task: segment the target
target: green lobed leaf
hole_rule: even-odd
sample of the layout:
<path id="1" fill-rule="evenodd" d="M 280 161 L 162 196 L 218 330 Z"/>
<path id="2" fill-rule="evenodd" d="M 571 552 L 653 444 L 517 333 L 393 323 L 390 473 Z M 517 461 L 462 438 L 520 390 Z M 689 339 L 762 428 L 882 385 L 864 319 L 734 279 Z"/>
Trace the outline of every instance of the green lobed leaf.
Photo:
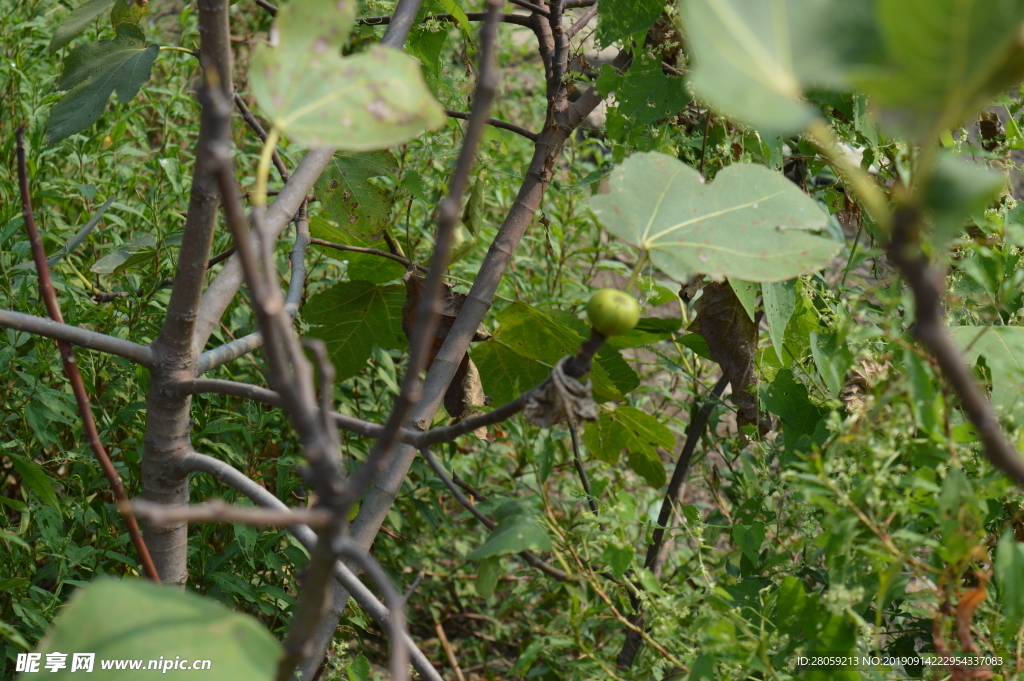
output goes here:
<path id="1" fill-rule="evenodd" d="M 1007 179 L 1004 174 L 988 167 L 973 163 L 965 158 L 943 155 L 939 160 L 924 195 L 925 205 L 932 216 L 934 227 L 931 241 L 937 252 L 945 249 L 948 241 L 960 232 L 969 216 L 984 211 L 1005 187 Z"/>
<path id="2" fill-rule="evenodd" d="M 398 174 L 398 161 L 389 150 L 367 152 L 336 152 L 324 172 L 315 183 L 315 192 L 322 205 L 324 215 L 353 235 L 379 237 L 389 224 L 393 193 L 369 182 L 370 178 Z"/>
<path id="3" fill-rule="evenodd" d="M 944 130 L 957 126 L 1000 93 L 1024 79 L 1024 41 L 1021 36 L 1024 19 L 1024 4 L 1013 0 L 996 0 L 989 2 L 954 0 L 877 0 L 876 15 L 886 57 L 884 66 L 858 69 L 855 79 L 858 85 L 868 91 L 874 104 L 881 107 L 884 122 L 917 139 L 932 141 Z"/>
<path id="4" fill-rule="evenodd" d="M 618 461 L 620 452 L 630 443 L 631 435 L 623 425 L 613 417 L 613 412 L 602 411 L 597 421 L 586 425 L 583 434 L 583 441 L 592 455 L 599 460 L 614 464 Z"/>
<path id="5" fill-rule="evenodd" d="M 596 422 L 587 425 L 583 434 L 583 440 L 594 458 L 610 463 L 616 463 L 622 450 L 627 448 L 630 468 L 643 477 L 651 485 L 657 488 L 664 484 L 666 479 L 664 465 L 655 447 L 671 449 L 675 446 L 675 437 L 670 430 L 655 417 L 634 407 L 621 406 L 613 411 L 603 411 Z"/>
<path id="6" fill-rule="evenodd" d="M 621 85 L 616 88 L 616 96 L 619 112 L 638 124 L 645 125 L 674 115 L 685 108 L 691 99 L 681 77 L 664 75 L 660 58 L 648 56 L 645 52 L 626 74 Z"/>
<path id="7" fill-rule="evenodd" d="M 584 339 L 576 330 L 553 315 L 521 302 L 515 302 L 497 314 L 499 327 L 490 340 L 476 344 L 472 351 L 472 357 L 480 372 L 485 391 L 497 405 L 509 401 L 546 378 L 553 366 L 565 355 L 575 355 Z M 604 402 L 624 399 L 618 385 L 637 385 L 620 364 L 602 361 L 600 352 L 590 374 L 595 399 Z M 614 379 L 606 363 L 615 373 Z"/>
<path id="8" fill-rule="evenodd" d="M 615 579 L 621 579 L 629 567 L 634 555 L 633 549 L 628 545 L 621 547 L 609 544 L 603 551 L 603 559 L 608 564 Z"/>
<path id="9" fill-rule="evenodd" d="M 598 19 L 597 38 L 603 48 L 616 41 L 630 36 L 651 26 L 658 18 L 664 10 L 664 0 L 604 0 L 598 7 Z"/>
<path id="10" fill-rule="evenodd" d="M 979 356 L 983 356 L 991 371 L 992 381 L 991 399 L 994 404 L 1019 419 L 1024 413 L 1024 331 L 1023 327 L 997 326 L 962 326 L 950 329 L 952 340 L 961 349 L 967 362 L 972 365 L 976 363 Z"/>
<path id="11" fill-rule="evenodd" d="M 109 11 L 115 0 L 89 0 L 76 8 L 61 21 L 53 35 L 48 47 L 49 54 L 53 55 L 62 47 L 66 45 L 85 30 L 89 24 L 108 11 Z"/>
<path id="12" fill-rule="evenodd" d="M 332 147 L 353 151 L 381 149 L 408 141 L 425 131 L 441 127 L 447 121 L 443 110 L 427 89 L 418 60 L 397 50 L 377 45 L 366 51 L 343 58 L 340 51 L 348 36 L 355 18 L 356 4 L 353 0 L 322 2 L 315 0 L 296 0 L 281 8 L 274 24 L 275 46 L 258 45 L 253 53 L 249 73 L 251 89 L 261 107 L 277 127 L 301 144 L 312 147 Z"/>
<path id="13" fill-rule="evenodd" d="M 386 348 L 402 349 L 407 345 L 401 326 L 401 314 L 405 296 L 405 286 L 379 286 L 363 281 L 351 281 L 340 283 L 310 298 L 303 310 L 303 317 L 312 326 L 308 335 L 324 339 L 339 380 L 355 375 L 368 362 L 375 344 Z"/>
<path id="14" fill-rule="evenodd" d="M 86 129 L 99 119 L 111 94 L 116 91 L 122 104 L 131 101 L 150 76 L 152 64 L 158 54 L 159 45 L 145 45 L 145 36 L 137 25 L 127 23 L 116 26 L 116 38 L 76 47 L 68 57 L 57 89 L 70 91 L 54 105 L 47 121 L 47 141 L 51 144 Z"/>
<path id="15" fill-rule="evenodd" d="M 698 95 L 706 99 L 714 109 L 775 134 L 800 131 L 818 115 L 815 109 L 802 98 L 810 87 L 844 87 L 847 81 L 847 66 L 876 53 L 878 40 L 870 0 L 681 0 L 680 4 L 695 65 L 691 82 Z"/>
<path id="16" fill-rule="evenodd" d="M 186 660 L 211 660 L 211 674 L 224 681 L 269 681 L 275 677 L 282 646 L 255 618 L 232 612 L 215 601 L 173 588 L 139 580 L 101 579 L 76 591 L 37 650 L 45 654 L 58 652 L 69 654 L 66 668 L 46 676 L 53 679 L 76 679 L 82 670 L 72 672 L 72 652 L 95 652 L 96 662 L 89 678 L 99 681 L 112 681 L 125 678 L 125 670 L 102 670 L 99 663 L 101 659 L 162 659 L 172 663 L 178 658 Z M 203 671 L 161 668 L 160 678 L 170 681 L 195 678 Z"/>
<path id="17" fill-rule="evenodd" d="M 738 164 L 723 169 L 711 185 L 705 185 L 699 173 L 673 157 L 653 152 L 635 154 L 612 171 L 611 193 L 591 198 L 591 208 L 608 231 L 638 248 L 647 249 L 654 264 L 674 279 L 683 282 L 695 274 L 706 274 L 716 279 L 733 276 L 760 282 L 782 281 L 825 267 L 842 246 L 836 241 L 810 234 L 827 228 L 827 217 L 817 204 L 785 177 L 762 166 Z"/>
<path id="18" fill-rule="evenodd" d="M 516 514 L 500 520 L 491 533 L 487 541 L 481 546 L 467 554 L 467 560 L 477 560 L 491 557 L 518 553 L 524 551 L 546 551 L 551 549 L 551 541 L 544 527 L 530 516 Z"/>

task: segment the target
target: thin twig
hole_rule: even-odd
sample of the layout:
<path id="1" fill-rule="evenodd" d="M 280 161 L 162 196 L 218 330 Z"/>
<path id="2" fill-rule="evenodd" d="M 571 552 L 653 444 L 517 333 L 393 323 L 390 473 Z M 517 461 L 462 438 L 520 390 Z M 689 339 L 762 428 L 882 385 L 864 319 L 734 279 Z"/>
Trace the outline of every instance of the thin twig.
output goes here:
<path id="1" fill-rule="evenodd" d="M 520 135 L 528 139 L 533 142 L 536 142 L 538 135 L 519 126 L 494 118 L 488 118 L 487 123 L 492 126 L 510 131 Z M 450 117 L 465 120 L 469 120 L 471 114 L 447 109 L 445 109 L 445 113 Z"/>
<path id="2" fill-rule="evenodd" d="M 548 10 L 538 5 L 528 2 L 525 0 L 508 0 L 510 3 L 531 11 L 536 14 L 546 17 L 551 16 Z"/>
<path id="3" fill-rule="evenodd" d="M 243 118 L 249 126 L 259 137 L 261 141 L 265 143 L 267 139 L 267 133 L 248 107 L 239 93 L 236 90 L 233 95 L 233 99 Z M 287 182 L 290 176 L 276 148 L 272 151 L 272 160 L 275 167 L 278 171 L 282 181 Z"/>
<path id="4" fill-rule="evenodd" d="M 254 0 L 256 4 L 267 11 L 272 17 L 276 17 L 278 11 L 277 7 L 266 0 Z"/>
<path id="5" fill-rule="evenodd" d="M 52 320 L 63 326 L 63 318 L 53 285 L 43 243 L 36 224 L 32 207 L 24 135 L 26 126 L 23 122 L 16 132 L 18 174 L 23 216 L 36 268 L 40 295 Z M 86 438 L 107 479 L 115 498 L 119 504 L 129 503 L 123 484 L 102 443 L 92 414 L 90 401 L 71 347 L 67 341 L 58 339 L 57 343 L 65 372 L 71 385 L 82 420 Z M 122 512 L 126 526 L 144 572 L 150 580 L 160 584 L 160 577 L 134 517 L 129 513 Z"/>
<path id="6" fill-rule="evenodd" d="M 505 13 L 500 16 L 499 21 L 503 23 L 508 23 L 528 27 L 530 24 L 531 18 L 527 16 Z M 392 19 L 388 14 L 384 16 L 367 17 L 356 20 L 359 25 L 389 25 Z M 457 23 L 458 19 L 454 15 L 448 14 L 428 14 L 423 20 L 424 22 L 433 20 L 450 23 Z M 487 17 L 487 12 L 467 12 L 466 16 L 469 21 L 482 21 Z"/>
<path id="7" fill-rule="evenodd" d="M 300 508 L 284 510 L 256 509 L 229 505 L 218 499 L 199 504 L 184 506 L 167 506 L 143 500 L 137 499 L 130 502 L 120 510 L 129 512 L 155 526 L 171 525 L 182 522 L 209 522 L 236 523 L 254 526 L 285 526 L 301 524 L 316 528 L 328 526 L 331 514 L 325 510 Z"/>
<path id="8" fill-rule="evenodd" d="M 279 511 L 289 510 L 286 505 L 261 485 L 228 464 L 213 457 L 193 452 L 185 463 L 187 470 L 209 474 L 225 484 L 241 492 L 259 506 Z M 360 607 L 385 629 L 389 626 L 390 615 L 388 610 L 344 563 L 339 562 L 334 565 L 334 577 L 352 596 Z M 428 681 L 444 681 L 410 636 L 406 632 L 404 639 L 411 653 L 413 667 Z M 309 550 L 316 545 L 316 534 L 306 525 L 289 526 L 289 531 Z"/>
<path id="9" fill-rule="evenodd" d="M 598 9 L 597 3 L 595 2 L 584 12 L 570 28 L 566 30 L 566 38 L 571 39 L 580 31 L 597 15 Z M 562 6 L 567 9 L 568 7 L 568 3 L 566 3 Z"/>
<path id="10" fill-rule="evenodd" d="M 457 681 L 465 681 L 465 678 L 456 658 L 452 647 L 446 635 L 441 622 L 436 620 L 435 625 L 435 629 L 449 663 L 455 674 Z"/>
<path id="11" fill-rule="evenodd" d="M 428 268 L 412 261 L 400 255 L 374 248 L 354 246 L 332 242 L 319 238 L 311 238 L 310 243 L 316 245 L 327 247 L 337 250 L 368 254 L 386 258 L 402 264 L 408 268 L 413 267 L 421 271 L 427 271 Z"/>
<path id="12" fill-rule="evenodd" d="M 420 449 L 420 451 L 425 460 L 438 477 L 443 482 L 457 502 L 465 508 L 490 531 L 494 529 L 495 523 L 478 509 L 473 502 L 469 500 L 455 484 L 426 446 Z M 518 553 L 527 563 L 559 581 L 571 581 L 570 577 L 563 571 L 553 567 L 530 551 L 525 551 Z"/>

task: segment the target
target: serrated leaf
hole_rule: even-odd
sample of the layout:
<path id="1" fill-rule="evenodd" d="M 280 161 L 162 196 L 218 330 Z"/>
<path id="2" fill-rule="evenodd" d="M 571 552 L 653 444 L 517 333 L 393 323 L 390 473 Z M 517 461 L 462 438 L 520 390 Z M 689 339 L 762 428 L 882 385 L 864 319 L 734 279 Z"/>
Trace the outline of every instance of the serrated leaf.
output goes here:
<path id="1" fill-rule="evenodd" d="M 797 304 L 797 289 L 795 279 L 782 282 L 767 283 L 761 286 L 765 310 L 765 317 L 774 349 L 781 364 L 786 362 L 783 350 L 783 345 L 786 328 Z"/>
<path id="2" fill-rule="evenodd" d="M 664 0 L 604 0 L 598 7 L 598 21 L 597 36 L 602 47 L 606 47 L 617 40 L 626 38 L 638 32 L 646 29 L 655 22 L 664 10 L 665 6 Z"/>
<path id="3" fill-rule="evenodd" d="M 367 152 L 336 152 L 315 185 L 315 192 L 322 205 L 325 216 L 353 235 L 379 237 L 386 229 L 389 223 L 392 200 L 391 192 L 370 183 L 370 178 L 397 174 L 399 169 L 397 160 L 389 150 Z"/>
<path id="4" fill-rule="evenodd" d="M 97 661 L 89 677 L 98 681 L 114 681 L 125 676 L 124 671 L 101 669 L 98 660 L 138 658 L 175 660 L 177 656 L 190 660 L 209 659 L 218 679 L 226 681 L 268 681 L 274 678 L 282 646 L 255 618 L 233 612 L 215 601 L 170 587 L 157 585 L 141 580 L 116 580 L 104 578 L 76 591 L 37 650 L 46 653 L 90 652 L 96 654 Z M 176 681 L 196 677 L 196 670 L 162 669 L 161 678 Z M 79 672 L 72 672 L 71 658 L 65 668 L 47 678 L 75 680 Z"/>
<path id="5" fill-rule="evenodd" d="M 795 446 L 802 436 L 812 436 L 819 421 L 826 415 L 828 411 L 811 403 L 806 387 L 795 379 L 791 369 L 781 369 L 771 383 L 762 390 L 762 403 L 766 410 L 780 417 L 787 449 Z"/>
<path id="6" fill-rule="evenodd" d="M 761 545 L 765 537 L 765 527 L 763 522 L 759 521 L 755 521 L 749 525 L 734 525 L 731 531 L 732 537 L 739 547 L 744 555 L 756 566 L 759 564 L 759 554 Z"/>
<path id="7" fill-rule="evenodd" d="M 553 366 L 565 355 L 575 355 L 584 339 L 577 331 L 554 316 L 524 303 L 515 302 L 497 314 L 499 326 L 492 339 L 478 344 L 471 354 L 480 372 L 485 392 L 498 404 L 509 401 L 546 378 Z M 599 357 L 588 376 L 592 380 L 594 398 L 602 402 L 620 400 L 624 397 Z M 620 365 L 616 371 L 620 379 L 627 382 L 632 379 L 623 376 Z"/>
<path id="8" fill-rule="evenodd" d="M 443 110 L 427 89 L 418 60 L 397 50 L 377 45 L 366 51 L 342 58 L 340 51 L 355 19 L 356 3 L 352 0 L 322 2 L 315 0 L 295 0 L 279 10 L 274 26 L 275 46 L 258 45 L 253 53 L 249 73 L 251 89 L 261 107 L 276 127 L 306 147 L 331 147 L 353 151 L 381 149 L 408 141 L 426 131 L 441 127 L 447 121 Z"/>
<path id="9" fill-rule="evenodd" d="M 360 652 L 352 661 L 346 670 L 349 681 L 367 681 L 370 677 L 371 669 L 368 659 Z"/>
<path id="10" fill-rule="evenodd" d="M 583 434 L 583 441 L 592 455 L 599 460 L 614 464 L 618 461 L 620 453 L 627 445 L 631 439 L 631 435 L 627 429 L 613 417 L 612 412 L 601 412 L 597 421 L 586 424 Z"/>
<path id="11" fill-rule="evenodd" d="M 635 154 L 613 170 L 610 194 L 592 197 L 591 206 L 602 225 L 618 238 L 648 251 L 654 264 L 677 281 L 685 281 L 695 274 L 706 274 L 715 279 L 732 276 L 759 282 L 781 281 L 821 269 L 830 262 L 841 246 L 838 242 L 810 234 L 827 228 L 827 217 L 817 204 L 784 176 L 759 165 L 735 164 L 722 170 L 711 185 L 705 185 L 699 173 L 673 157 L 653 152 Z"/>
<path id="12" fill-rule="evenodd" d="M 642 442 L 667 449 L 672 449 L 675 445 L 676 439 L 673 433 L 653 415 L 634 407 L 622 406 L 615 410 L 614 417 L 632 433 L 634 438 Z"/>
<path id="13" fill-rule="evenodd" d="M 134 24 L 119 24 L 115 39 L 80 46 L 74 49 L 68 57 L 58 87 L 62 90 L 70 90 L 53 108 L 47 121 L 47 139 L 50 144 L 86 129 L 99 119 L 111 94 L 116 91 L 122 104 L 131 101 L 150 76 L 152 64 L 158 53 L 159 45 L 146 45 L 143 31 Z"/>
<path id="14" fill-rule="evenodd" d="M 517 553 L 524 551 L 546 551 L 551 549 L 551 541 L 544 527 L 531 517 L 517 514 L 503 519 L 495 526 L 486 542 L 481 546 L 467 554 L 467 559 L 475 560 Z"/>
<path id="15" fill-rule="evenodd" d="M 615 348 L 630 348 L 650 344 L 669 339 L 680 329 L 682 320 L 677 318 L 642 317 L 632 331 L 626 334 L 610 337 L 605 345 Z"/>
<path id="16" fill-rule="evenodd" d="M 114 0 L 90 0 L 76 8 L 61 21 L 53 35 L 48 47 L 48 51 L 51 56 L 84 31 L 88 25 L 110 9 L 113 4 Z"/>
<path id="17" fill-rule="evenodd" d="M 405 348 L 406 342 L 401 327 L 401 313 L 405 295 L 404 286 L 376 286 L 366 281 L 351 281 L 340 283 L 310 298 L 303 310 L 303 317 L 312 326 L 308 335 L 324 339 L 339 380 L 355 375 L 371 357 L 373 345 L 397 349 Z"/>
<path id="18" fill-rule="evenodd" d="M 797 132 L 817 116 L 815 109 L 802 98 L 810 87 L 844 87 L 847 82 L 847 65 L 862 61 L 877 50 L 878 39 L 870 0 L 686 0 L 680 3 L 695 65 L 691 82 L 698 94 L 709 101 L 716 110 L 773 133 Z"/>
<path id="19" fill-rule="evenodd" d="M 664 465 L 657 452 L 654 448 L 633 438 L 627 448 L 629 465 L 632 470 L 643 478 L 652 487 L 657 489 L 664 485 L 667 478 Z"/>
<path id="20" fill-rule="evenodd" d="M 60 514 L 62 514 L 61 508 L 50 478 L 43 468 L 30 459 L 9 452 L 4 454 L 10 458 L 19 477 L 24 484 L 38 494 L 41 499 Z"/>
<path id="21" fill-rule="evenodd" d="M 645 125 L 673 115 L 686 108 L 691 99 L 685 88 L 683 78 L 676 76 L 666 76 L 662 69 L 661 58 L 651 57 L 645 54 L 629 69 L 622 84 L 617 87 L 616 94 L 619 112 L 638 124 Z"/>
<path id="22" fill-rule="evenodd" d="M 986 363 L 991 370 L 992 384 L 991 398 L 993 403 L 1009 414 L 1013 414 L 1019 419 L 1024 413 L 1024 328 L 1008 326 L 962 326 L 950 329 L 952 340 L 961 350 L 967 363 L 973 365 L 977 362 L 979 356 L 984 356 Z"/>

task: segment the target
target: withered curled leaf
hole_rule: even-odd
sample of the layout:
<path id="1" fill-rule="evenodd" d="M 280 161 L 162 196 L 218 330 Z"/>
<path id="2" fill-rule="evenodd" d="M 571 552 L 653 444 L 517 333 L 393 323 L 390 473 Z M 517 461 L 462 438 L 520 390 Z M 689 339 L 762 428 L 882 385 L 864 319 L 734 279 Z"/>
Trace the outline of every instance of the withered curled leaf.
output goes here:
<path id="1" fill-rule="evenodd" d="M 759 414 L 756 393 L 755 353 L 757 348 L 758 330 L 727 281 L 710 283 L 704 286 L 702 295 L 694 303 L 696 317 L 687 329 L 702 336 L 706 340 L 712 359 L 720 365 L 725 375 L 729 378 L 732 389 L 731 399 L 738 408 L 738 426 L 758 423 L 759 431 L 763 434 L 770 430 L 770 418 L 765 414 Z"/>

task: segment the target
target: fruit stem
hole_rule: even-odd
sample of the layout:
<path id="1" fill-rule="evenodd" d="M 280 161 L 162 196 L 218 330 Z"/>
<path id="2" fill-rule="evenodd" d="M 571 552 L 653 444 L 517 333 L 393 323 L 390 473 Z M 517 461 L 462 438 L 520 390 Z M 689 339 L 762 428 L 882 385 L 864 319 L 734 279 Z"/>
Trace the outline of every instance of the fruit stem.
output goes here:
<path id="1" fill-rule="evenodd" d="M 631 294 L 636 285 L 637 279 L 641 272 L 643 267 L 646 263 L 648 258 L 648 251 L 645 249 L 641 249 L 639 257 L 634 267 L 630 277 L 623 289 L 626 294 Z"/>

